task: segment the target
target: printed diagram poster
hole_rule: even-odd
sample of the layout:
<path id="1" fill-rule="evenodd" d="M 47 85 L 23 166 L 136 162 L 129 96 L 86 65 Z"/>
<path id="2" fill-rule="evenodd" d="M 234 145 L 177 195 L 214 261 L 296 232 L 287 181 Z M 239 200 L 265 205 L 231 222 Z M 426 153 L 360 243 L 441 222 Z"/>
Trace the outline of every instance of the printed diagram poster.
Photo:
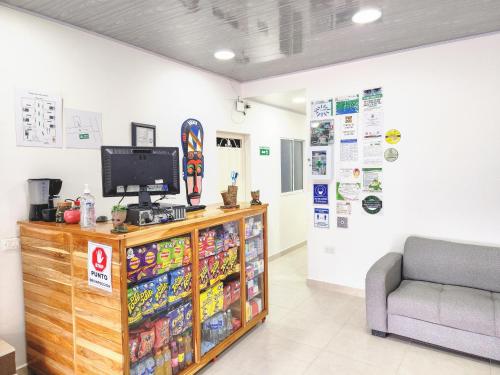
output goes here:
<path id="1" fill-rule="evenodd" d="M 107 245 L 92 242 L 88 241 L 88 262 L 87 266 L 88 272 L 88 282 L 89 286 L 103 290 L 112 293 L 112 279 L 111 275 L 112 259 L 112 247 Z"/>
<path id="2" fill-rule="evenodd" d="M 317 228 L 329 229 L 329 209 L 325 208 L 314 208 L 314 226 Z"/>
<path id="3" fill-rule="evenodd" d="M 358 140 L 356 139 L 341 139 L 340 142 L 340 162 L 354 162 L 358 161 L 359 157 L 358 144 Z"/>
<path id="4" fill-rule="evenodd" d="M 364 90 L 362 98 L 363 104 L 364 135 L 366 137 L 377 137 L 383 135 L 383 121 L 382 98 L 382 88 L 375 88 L 373 89 Z"/>
<path id="5" fill-rule="evenodd" d="M 339 115 L 345 115 L 349 114 L 358 113 L 359 111 L 359 95 L 350 95 L 352 96 L 341 97 L 337 97 L 336 100 L 336 114 Z"/>
<path id="6" fill-rule="evenodd" d="M 70 148 L 99 149 L 102 144 L 102 117 L 101 113 L 77 110 L 78 109 L 65 108 L 64 113 L 64 120 L 65 142 L 66 147 Z"/>
<path id="7" fill-rule="evenodd" d="M 326 120 L 324 121 L 311 121 L 310 128 L 311 146 L 326 146 L 334 143 L 334 120 Z"/>
<path id="8" fill-rule="evenodd" d="M 372 137 L 367 137 L 363 139 L 363 158 L 364 164 L 369 165 L 382 165 L 383 161 L 383 155 L 384 153 L 382 140 L 382 136 L 376 136 Z"/>
<path id="9" fill-rule="evenodd" d="M 62 100 L 60 96 L 51 95 L 47 93 L 30 90 L 16 90 L 15 103 L 15 121 L 17 146 L 48 147 L 62 147 L 63 140 L 62 127 Z"/>
<path id="10" fill-rule="evenodd" d="M 366 192 L 382 192 L 382 168 L 363 168 L 363 190 Z"/>
<path id="11" fill-rule="evenodd" d="M 311 119 L 312 121 L 316 120 L 320 120 L 329 119 L 333 118 L 333 99 L 326 100 L 320 100 L 311 102 Z"/>
<path id="12" fill-rule="evenodd" d="M 354 201 L 359 200 L 360 190 L 361 192 L 361 183 L 357 183 L 345 182 L 337 181 L 336 186 L 336 195 L 337 201 Z"/>
<path id="13" fill-rule="evenodd" d="M 328 205 L 328 184 L 313 184 L 313 203 L 316 204 L 321 204 Z"/>
<path id="14" fill-rule="evenodd" d="M 352 210 L 352 206 L 351 202 L 347 201 L 337 201 L 336 204 L 336 212 L 338 216 L 347 216 L 351 215 Z"/>

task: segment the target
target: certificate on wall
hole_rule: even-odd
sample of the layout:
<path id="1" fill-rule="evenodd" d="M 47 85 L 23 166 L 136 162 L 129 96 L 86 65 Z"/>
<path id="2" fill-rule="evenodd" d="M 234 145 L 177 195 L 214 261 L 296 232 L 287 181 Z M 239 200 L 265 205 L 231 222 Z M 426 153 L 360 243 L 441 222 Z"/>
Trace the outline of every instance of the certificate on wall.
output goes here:
<path id="1" fill-rule="evenodd" d="M 333 165 L 331 147 L 316 147 L 311 149 L 311 158 L 310 156 L 311 164 L 311 176 L 313 180 L 331 180 L 332 176 Z"/>
<path id="2" fill-rule="evenodd" d="M 143 147 L 156 147 L 156 126 L 132 122 L 132 146 Z"/>

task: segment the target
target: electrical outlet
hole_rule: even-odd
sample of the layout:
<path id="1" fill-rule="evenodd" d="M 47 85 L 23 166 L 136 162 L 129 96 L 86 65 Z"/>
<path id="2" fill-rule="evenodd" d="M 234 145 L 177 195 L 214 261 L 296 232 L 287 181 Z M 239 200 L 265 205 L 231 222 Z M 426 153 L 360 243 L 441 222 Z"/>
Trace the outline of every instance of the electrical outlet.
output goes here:
<path id="1" fill-rule="evenodd" d="M 325 246 L 325 253 L 330 254 L 335 254 L 335 248 L 331 246 L 327 246 L 326 248 Z"/>
<path id="2" fill-rule="evenodd" d="M 10 239 L 6 239 L 0 240 L 0 250 L 16 250 L 20 249 L 20 242 L 19 238 L 8 238 Z"/>

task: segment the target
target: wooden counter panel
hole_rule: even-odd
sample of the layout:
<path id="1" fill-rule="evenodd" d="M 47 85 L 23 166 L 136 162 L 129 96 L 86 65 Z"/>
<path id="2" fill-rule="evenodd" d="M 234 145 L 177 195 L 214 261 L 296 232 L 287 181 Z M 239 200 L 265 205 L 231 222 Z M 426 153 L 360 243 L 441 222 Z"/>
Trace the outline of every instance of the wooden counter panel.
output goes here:
<path id="1" fill-rule="evenodd" d="M 44 356 L 53 360 L 59 364 L 67 368 L 73 368 L 73 357 L 71 352 L 71 357 L 67 357 L 67 352 L 61 351 L 59 346 L 55 344 L 51 343 L 47 343 L 41 344 L 39 337 L 29 334 L 26 335 L 26 339 L 28 346 L 38 353 L 43 354 Z"/>
<path id="2" fill-rule="evenodd" d="M 106 347 L 90 341 L 80 338 L 76 338 L 76 352 L 77 360 L 81 360 L 92 363 L 93 367 L 101 370 L 103 374 L 110 374 L 108 375 L 117 374 L 123 374 L 123 355 L 115 352 Z"/>
<path id="3" fill-rule="evenodd" d="M 60 231 L 58 227 L 50 225 L 43 225 L 50 223 L 40 222 L 22 222 L 20 228 L 20 237 L 27 237 L 35 239 L 45 246 L 64 247 L 67 245 L 67 235 L 62 231 Z"/>
<path id="4" fill-rule="evenodd" d="M 36 375 L 69 375 L 74 374 L 73 367 L 66 367 L 57 362 L 32 348 L 28 346 L 27 350 L 28 362 L 29 368 L 34 371 Z"/>

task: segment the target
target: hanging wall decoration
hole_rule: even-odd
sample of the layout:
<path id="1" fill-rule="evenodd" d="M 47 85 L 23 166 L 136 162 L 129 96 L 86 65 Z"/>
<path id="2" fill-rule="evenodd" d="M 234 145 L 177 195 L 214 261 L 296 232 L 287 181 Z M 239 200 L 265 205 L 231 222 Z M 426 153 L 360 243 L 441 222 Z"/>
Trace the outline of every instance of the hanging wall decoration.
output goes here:
<path id="1" fill-rule="evenodd" d="M 204 167 L 203 144 L 204 133 L 203 128 L 200 122 L 194 119 L 188 119 L 182 124 L 181 131 L 181 142 L 184 155 L 183 158 L 183 176 L 186 186 L 186 193 L 187 201 L 190 206 L 194 206 L 199 205 L 202 191 L 202 182 L 204 175 Z"/>

